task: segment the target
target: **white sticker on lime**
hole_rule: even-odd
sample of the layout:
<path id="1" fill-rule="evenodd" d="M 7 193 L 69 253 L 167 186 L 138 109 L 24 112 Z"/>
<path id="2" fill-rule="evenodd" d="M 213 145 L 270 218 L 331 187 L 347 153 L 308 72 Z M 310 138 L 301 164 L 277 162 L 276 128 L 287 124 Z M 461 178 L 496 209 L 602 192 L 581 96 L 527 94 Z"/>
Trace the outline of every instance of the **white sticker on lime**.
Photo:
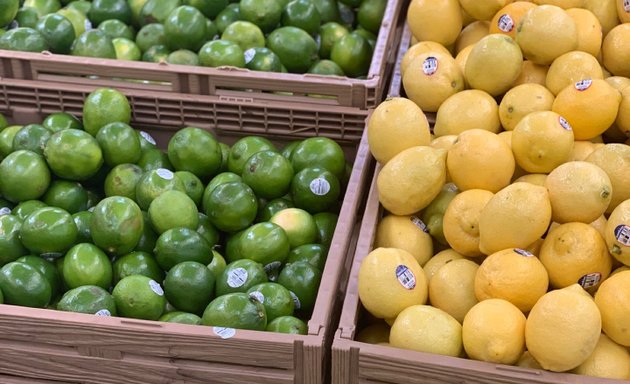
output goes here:
<path id="1" fill-rule="evenodd" d="M 280 261 L 274 261 L 264 266 L 264 268 L 265 272 L 269 273 L 280 268 L 282 264 Z"/>
<path id="2" fill-rule="evenodd" d="M 257 291 L 254 291 L 250 293 L 249 296 L 253 298 L 262 304 L 263 303 L 264 303 L 265 298 L 263 294 L 261 292 Z"/>
<path id="3" fill-rule="evenodd" d="M 155 145 L 157 144 L 154 138 L 148 133 L 144 131 L 140 131 L 139 133 L 141 137 L 142 137 L 148 142 L 153 145 Z"/>
<path id="4" fill-rule="evenodd" d="M 575 89 L 579 91 L 584 91 L 588 89 L 591 85 L 592 84 L 592 80 L 590 79 L 584 79 L 575 83 Z"/>
<path id="5" fill-rule="evenodd" d="M 572 128 L 568 121 L 563 117 L 559 117 L 559 123 L 562 127 L 564 129 L 570 131 L 572 130 Z"/>
<path id="6" fill-rule="evenodd" d="M 61 257 L 65 254 L 57 252 L 56 252 L 48 252 L 40 254 L 40 257 L 47 259 L 56 259 Z"/>
<path id="7" fill-rule="evenodd" d="M 623 8 L 625 12 L 630 12 L 630 0 L 624 0 L 623 3 Z"/>
<path id="8" fill-rule="evenodd" d="M 457 192 L 458 190 L 457 186 L 453 183 L 447 183 L 446 186 L 448 191 L 451 192 Z"/>
<path id="9" fill-rule="evenodd" d="M 160 168 L 156 170 L 156 174 L 162 178 L 166 180 L 172 180 L 174 177 L 174 173 L 167 169 L 163 168 Z"/>
<path id="10" fill-rule="evenodd" d="M 578 284 L 584 288 L 585 289 L 587 289 L 595 286 L 598 285 L 601 280 L 602 275 L 598 272 L 594 272 L 594 273 L 587 274 L 583 276 L 578 280 Z"/>
<path id="11" fill-rule="evenodd" d="M 620 243 L 625 246 L 630 246 L 630 226 L 622 224 L 620 225 L 619 225 L 614 229 L 614 233 L 616 240 Z"/>
<path id="12" fill-rule="evenodd" d="M 227 283 L 230 287 L 234 288 L 238 288 L 244 285 L 248 278 L 248 271 L 243 268 L 237 268 L 228 272 L 227 279 Z"/>
<path id="13" fill-rule="evenodd" d="M 423 67 L 422 69 L 424 74 L 428 76 L 430 76 L 436 73 L 438 69 L 438 64 L 439 66 L 438 60 L 436 57 L 430 56 L 425 59 L 423 63 Z"/>
<path id="14" fill-rule="evenodd" d="M 528 257 L 532 257 L 534 256 L 533 253 L 529 252 L 529 251 L 517 248 L 516 249 L 515 247 L 514 252 L 521 255 L 522 256 Z"/>
<path id="15" fill-rule="evenodd" d="M 105 309 L 101 309 L 94 314 L 97 316 L 103 316 L 107 317 L 111 316 L 111 312 L 109 310 Z"/>
<path id="16" fill-rule="evenodd" d="M 407 266 L 403 265 L 398 265 L 396 269 L 396 277 L 401 285 L 405 288 L 410 290 L 416 287 L 416 279 L 414 274 Z"/>
<path id="17" fill-rule="evenodd" d="M 499 18 L 498 23 L 498 28 L 503 32 L 508 33 L 512 31 L 514 27 L 514 21 L 510 15 L 508 14 L 504 14 Z"/>
<path id="18" fill-rule="evenodd" d="M 0 208 L 0 216 L 8 215 L 11 214 L 11 209 L 10 209 L 7 207 L 4 207 Z"/>
<path id="19" fill-rule="evenodd" d="M 296 294 L 292 291 L 289 291 L 292 298 L 294 302 L 294 305 L 295 309 L 300 309 L 301 307 L 301 303 L 299 299 Z"/>
<path id="20" fill-rule="evenodd" d="M 422 220 L 416 216 L 411 216 L 410 221 L 415 225 L 421 230 L 426 233 L 429 233 L 429 229 L 428 228 Z"/>
<path id="21" fill-rule="evenodd" d="M 214 326 L 213 329 L 214 334 L 222 338 L 223 339 L 228 339 L 234 337 L 237 331 L 233 328 L 223 327 Z"/>
<path id="22" fill-rule="evenodd" d="M 93 206 L 87 209 L 89 210 L 86 211 L 90 212 L 93 212 L 95 210 L 95 206 Z"/>
<path id="23" fill-rule="evenodd" d="M 85 19 L 84 22 L 85 31 L 89 31 L 89 30 L 93 29 L 93 26 L 89 19 Z"/>
<path id="24" fill-rule="evenodd" d="M 248 48 L 244 53 L 245 64 L 249 64 L 253 59 L 256 53 L 256 50 L 253 48 Z"/>
<path id="25" fill-rule="evenodd" d="M 154 280 L 150 280 L 149 283 L 151 290 L 155 293 L 160 296 L 164 296 L 164 292 L 162 288 L 158 282 Z"/>
<path id="26" fill-rule="evenodd" d="M 330 184 L 326 179 L 320 177 L 315 179 L 311 181 L 309 187 L 312 193 L 319 196 L 323 196 L 329 193 L 330 189 L 331 189 Z"/>

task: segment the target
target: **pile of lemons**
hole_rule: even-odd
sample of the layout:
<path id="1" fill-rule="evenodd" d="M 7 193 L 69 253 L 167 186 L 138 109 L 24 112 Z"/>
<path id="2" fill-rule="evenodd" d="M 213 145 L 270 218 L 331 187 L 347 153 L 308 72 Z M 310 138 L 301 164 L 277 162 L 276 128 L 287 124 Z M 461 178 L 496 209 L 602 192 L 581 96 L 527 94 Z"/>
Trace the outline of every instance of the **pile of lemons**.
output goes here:
<path id="1" fill-rule="evenodd" d="M 546 0 L 524 1 L 496 0 L 411 0 L 406 20 L 415 39 L 400 63 L 405 97 L 393 97 L 378 105 L 367 124 L 370 150 L 382 167 L 377 176 L 378 196 L 384 212 L 376 230 L 373 251 L 363 257 L 358 278 L 359 297 L 368 314 L 368 326 L 358 333 L 357 340 L 413 350 L 497 363 L 609 378 L 630 379 L 630 6 L 625 0 Z"/>

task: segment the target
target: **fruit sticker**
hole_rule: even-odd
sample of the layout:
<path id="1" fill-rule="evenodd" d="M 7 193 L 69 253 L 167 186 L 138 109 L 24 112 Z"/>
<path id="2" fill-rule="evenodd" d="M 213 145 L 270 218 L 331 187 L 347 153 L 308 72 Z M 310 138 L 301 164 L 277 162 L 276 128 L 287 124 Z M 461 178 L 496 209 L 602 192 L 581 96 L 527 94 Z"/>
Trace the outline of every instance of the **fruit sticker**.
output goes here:
<path id="1" fill-rule="evenodd" d="M 310 189 L 312 193 L 318 196 L 323 196 L 327 194 L 331 190 L 330 185 L 328 181 L 323 178 L 317 178 L 313 180 L 312 180 L 309 186 Z"/>
<path id="2" fill-rule="evenodd" d="M 48 252 L 40 254 L 41 257 L 49 260 L 54 259 L 56 259 L 64 255 L 63 253 L 55 252 Z"/>
<path id="3" fill-rule="evenodd" d="M 412 216 L 410 219 L 412 223 L 418 227 L 421 230 L 426 233 L 429 233 L 429 230 L 425 223 L 419 218 L 416 216 Z"/>
<path id="4" fill-rule="evenodd" d="M 148 142 L 153 145 L 155 145 L 157 144 L 154 138 L 148 133 L 144 131 L 140 131 L 139 134 Z"/>
<path id="5" fill-rule="evenodd" d="M 508 33 L 512 31 L 514 27 L 514 22 L 510 15 L 508 14 L 504 14 L 499 18 L 498 23 L 498 28 L 503 32 Z"/>
<path id="6" fill-rule="evenodd" d="M 254 48 L 248 48 L 244 53 L 245 64 L 249 64 L 253 59 L 255 55 L 256 51 Z"/>
<path id="7" fill-rule="evenodd" d="M 584 79 L 575 83 L 575 86 L 576 90 L 580 91 L 584 91 L 588 89 L 591 85 L 592 84 L 592 80 L 590 79 Z"/>
<path id="8" fill-rule="evenodd" d="M 436 57 L 430 56 L 425 59 L 423 63 L 423 73 L 428 76 L 430 76 L 437 72 L 438 68 L 438 60 Z"/>
<path id="9" fill-rule="evenodd" d="M 85 19 L 84 23 L 85 31 L 89 31 L 89 30 L 93 29 L 93 28 L 92 24 L 89 19 Z"/>
<path id="10" fill-rule="evenodd" d="M 236 335 L 236 331 L 234 328 L 222 327 L 215 326 L 213 329 L 214 334 L 222 338 L 223 339 L 228 339 Z"/>
<path id="11" fill-rule="evenodd" d="M 172 180 L 174 176 L 174 173 L 167 169 L 163 168 L 159 168 L 156 172 L 157 175 L 166 180 Z"/>
<path id="12" fill-rule="evenodd" d="M 248 271 L 243 268 L 236 268 L 228 273 L 227 282 L 230 287 L 235 288 L 240 287 L 244 285 L 248 278 Z"/>
<path id="13" fill-rule="evenodd" d="M 295 309 L 300 309 L 301 307 L 301 303 L 299 299 L 296 294 L 292 291 L 289 291 L 290 294 L 294 302 L 294 305 Z"/>
<path id="14" fill-rule="evenodd" d="M 264 268 L 264 269 L 266 273 L 270 273 L 274 271 L 279 269 L 282 264 L 280 261 L 274 261 L 270 263 L 265 265 Z"/>
<path id="15" fill-rule="evenodd" d="M 414 289 L 416 285 L 416 280 L 415 276 L 411 270 L 407 266 L 403 265 L 399 265 L 396 269 L 396 277 L 400 283 L 403 287 L 409 290 Z"/>
<path id="16" fill-rule="evenodd" d="M 584 288 L 585 289 L 587 289 L 598 285 L 601 280 L 601 273 L 597 272 L 593 273 L 587 274 L 583 276 L 578 280 L 578 284 Z"/>
<path id="17" fill-rule="evenodd" d="M 514 248 L 514 252 L 521 255 L 522 256 L 528 257 L 532 257 L 534 256 L 531 252 L 521 249 L 516 248 L 515 250 Z"/>
<path id="18" fill-rule="evenodd" d="M 265 298 L 263 294 L 260 292 L 258 291 L 254 291 L 250 293 L 249 296 L 254 299 L 261 303 L 261 304 L 264 303 Z"/>
<path id="19" fill-rule="evenodd" d="M 626 12 L 630 12 L 630 0 L 624 0 L 623 3 L 623 7 L 625 11 Z"/>
<path id="20" fill-rule="evenodd" d="M 5 207 L 1 208 L 0 209 L 0 216 L 8 215 L 11 214 L 11 210 L 9 208 Z"/>
<path id="21" fill-rule="evenodd" d="M 565 118 L 561 117 L 559 117 L 559 122 L 563 129 L 564 128 L 566 130 L 572 130 L 572 128 L 569 123 Z"/>
<path id="22" fill-rule="evenodd" d="M 94 314 L 97 316 L 103 316 L 107 317 L 111 316 L 111 314 L 109 310 L 105 309 L 101 309 Z"/>
<path id="23" fill-rule="evenodd" d="M 622 224 L 617 226 L 614 231 L 615 237 L 618 242 L 625 246 L 630 246 L 630 226 Z"/>
<path id="24" fill-rule="evenodd" d="M 164 296 L 164 292 L 162 288 L 158 282 L 154 280 L 150 280 L 149 283 L 151 290 L 155 293 L 160 296 Z"/>

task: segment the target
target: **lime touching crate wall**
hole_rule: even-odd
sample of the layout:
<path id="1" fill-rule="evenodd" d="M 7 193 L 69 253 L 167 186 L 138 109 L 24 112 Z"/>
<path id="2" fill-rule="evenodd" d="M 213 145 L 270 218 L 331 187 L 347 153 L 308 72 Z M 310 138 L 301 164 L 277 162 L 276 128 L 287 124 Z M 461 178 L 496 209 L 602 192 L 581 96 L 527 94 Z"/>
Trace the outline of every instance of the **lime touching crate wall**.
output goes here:
<path id="1" fill-rule="evenodd" d="M 211 327 L 195 326 L 111 317 L 107 318 L 67 312 L 4 305 L 0 305 L 0 382 L 6 374 L 8 383 L 38 382 L 63 383 L 225 383 L 325 383 L 329 360 L 328 353 L 334 330 L 335 308 L 340 305 L 339 287 L 342 283 L 344 265 L 356 242 L 356 222 L 360 204 L 364 196 L 367 182 L 373 164 L 367 146 L 367 138 L 360 141 L 347 140 L 341 143 L 349 159 L 354 159 L 352 172 L 324 270 L 313 313 L 308 323 L 308 334 L 303 336 L 241 330 L 232 335 Z M 41 121 L 48 113 L 64 109 L 79 114 L 85 91 L 61 90 L 40 83 L 19 89 L 22 102 L 5 104 L 0 110 L 13 124 L 24 124 Z M 163 148 L 172 134 L 186 122 L 199 121 L 185 109 L 170 109 L 172 120 L 159 120 L 159 116 L 147 114 L 143 125 L 135 119 L 140 111 L 161 110 L 156 101 L 152 106 L 150 96 L 142 97 L 130 90 L 122 90 L 128 96 L 133 112 L 131 125 L 149 132 Z M 230 142 L 249 133 L 229 128 L 222 130 L 211 130 L 219 140 Z M 262 131 L 258 133 L 280 144 L 296 138 L 285 131 L 283 137 Z M 328 136 L 326 131 L 312 131 L 311 135 Z M 60 95 L 55 109 L 54 94 Z M 171 98 L 174 104 L 186 103 Z M 238 108 L 238 103 L 232 101 L 234 108 Z"/>

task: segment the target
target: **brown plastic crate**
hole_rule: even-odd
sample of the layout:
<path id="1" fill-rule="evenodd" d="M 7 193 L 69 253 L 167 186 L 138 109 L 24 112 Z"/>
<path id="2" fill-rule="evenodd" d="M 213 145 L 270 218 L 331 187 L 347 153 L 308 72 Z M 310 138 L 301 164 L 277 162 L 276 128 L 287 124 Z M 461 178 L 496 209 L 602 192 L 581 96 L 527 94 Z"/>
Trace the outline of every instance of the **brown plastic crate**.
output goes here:
<path id="1" fill-rule="evenodd" d="M 209 68 L 179 65 L 124 61 L 39 53 L 19 52 L 0 50 L 0 78 L 16 80 L 33 80 L 54 83 L 59 90 L 64 84 L 109 86 L 121 89 L 138 89 L 150 92 L 161 92 L 201 96 L 207 96 L 210 103 L 226 100 L 239 100 L 249 103 L 297 103 L 324 107 L 332 113 L 343 113 L 343 109 L 337 112 L 333 107 L 346 107 L 365 111 L 374 107 L 380 102 L 395 60 L 395 49 L 390 48 L 398 46 L 404 18 L 400 17 L 404 6 L 408 0 L 388 0 L 368 74 L 365 80 L 307 74 L 291 74 L 260 72 L 236 68 Z M 149 80 L 154 83 L 132 81 L 128 80 Z M 326 98 L 309 96 L 325 94 Z"/>
<path id="2" fill-rule="evenodd" d="M 357 236 L 357 213 L 366 191 L 366 186 L 373 163 L 367 147 L 367 140 L 364 136 L 362 141 L 341 143 L 349 158 L 355 161 L 324 270 L 313 313 L 308 323 L 308 336 L 239 330 L 230 339 L 223 339 L 215 334 L 212 327 L 186 325 L 112 317 L 103 317 L 6 305 L 0 306 L 0 383 L 107 383 L 126 384 L 149 383 L 319 383 L 328 382 L 330 346 L 342 297 L 339 293 L 342 280 L 347 274 Z M 22 102 L 5 105 L 3 111 L 11 122 L 22 124 L 41 121 L 45 115 L 56 110 L 53 95 L 58 94 L 66 110 L 76 112 L 82 100 L 82 94 L 51 89 L 49 85 L 29 91 L 21 88 Z M 159 117 L 153 116 L 154 124 L 144 125 L 132 120 L 132 126 L 148 131 L 163 148 L 169 137 L 185 122 L 199 121 L 197 116 L 188 116 L 186 111 L 173 109 L 173 124 L 157 123 Z M 131 100 L 134 120 L 140 109 L 161 111 L 159 104 L 151 105 L 150 100 L 132 96 L 125 90 Z M 211 130 L 219 139 L 230 142 L 246 133 L 229 130 Z M 286 139 L 266 132 L 259 133 L 277 142 L 286 144 Z M 324 130 L 319 135 L 327 136 Z"/>
<path id="3" fill-rule="evenodd" d="M 520 384 L 524 383 L 555 384 L 603 384 L 628 383 L 628 381 L 596 378 L 565 373 L 556 373 L 543 370 L 531 369 L 413 351 L 386 346 L 363 343 L 354 340 L 363 311 L 358 294 L 358 274 L 361 262 L 373 248 L 376 227 L 383 213 L 383 209 L 379 202 L 376 179 L 382 166 L 377 163 L 368 196 L 347 286 L 338 328 L 335 334 L 332 347 L 332 384 L 397 384 L 401 383 L 414 384 L 461 384 L 465 383 L 486 384 Z M 399 96 L 402 91 L 399 64 L 411 41 L 410 31 L 405 27 L 398 56 L 396 71 L 392 78 L 389 96 Z M 429 121 L 434 116 L 428 115 Z"/>

